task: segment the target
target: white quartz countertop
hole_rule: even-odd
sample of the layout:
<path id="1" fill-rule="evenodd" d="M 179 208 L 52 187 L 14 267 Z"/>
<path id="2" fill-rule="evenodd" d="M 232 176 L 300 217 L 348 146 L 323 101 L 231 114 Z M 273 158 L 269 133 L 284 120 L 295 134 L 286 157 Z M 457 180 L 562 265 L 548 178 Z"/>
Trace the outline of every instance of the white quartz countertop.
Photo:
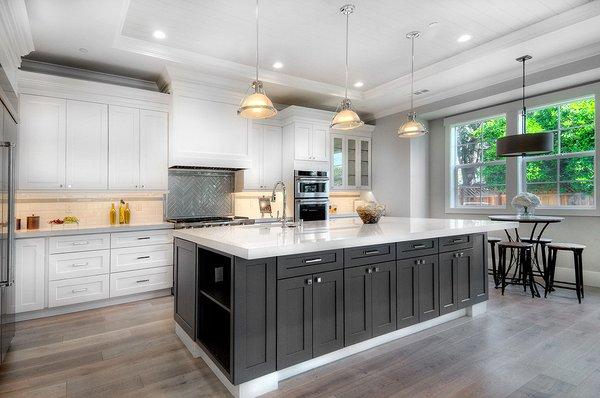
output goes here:
<path id="1" fill-rule="evenodd" d="M 169 229 L 173 229 L 173 224 L 168 222 L 162 222 L 158 223 L 138 224 L 99 225 L 97 226 L 79 226 L 71 224 L 65 224 L 50 228 L 49 226 L 36 230 L 28 230 L 24 229 L 16 231 L 15 237 L 18 239 L 23 238 L 28 238 L 54 236 L 64 236 L 85 234 L 125 232 L 148 230 Z"/>
<path id="2" fill-rule="evenodd" d="M 226 226 L 221 227 L 175 230 L 173 236 L 191 241 L 206 247 L 247 259 L 253 259 L 370 245 L 475 233 L 481 233 L 519 227 L 517 222 L 498 222 L 487 220 L 472 220 L 383 217 L 378 224 L 363 224 L 361 220 L 356 218 L 345 218 L 322 221 L 305 222 L 303 227 L 289 228 L 284 229 L 279 225 L 268 224 L 264 225 Z"/>

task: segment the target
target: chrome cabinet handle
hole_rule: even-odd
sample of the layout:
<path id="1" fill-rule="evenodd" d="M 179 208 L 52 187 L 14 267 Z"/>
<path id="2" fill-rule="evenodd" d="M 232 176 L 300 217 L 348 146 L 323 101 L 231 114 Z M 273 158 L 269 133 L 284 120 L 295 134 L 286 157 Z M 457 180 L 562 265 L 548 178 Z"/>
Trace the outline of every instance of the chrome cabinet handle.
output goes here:
<path id="1" fill-rule="evenodd" d="M 88 265 L 90 263 L 86 262 L 84 263 L 74 263 L 70 266 L 75 267 L 83 267 Z"/>
<path id="2" fill-rule="evenodd" d="M 367 268 L 366 271 L 367 274 L 370 274 L 374 271 L 370 268 Z"/>
<path id="3" fill-rule="evenodd" d="M 425 260 L 419 259 L 418 259 L 414 262 L 418 265 L 424 265 L 426 263 Z"/>
<path id="4" fill-rule="evenodd" d="M 144 259 L 148 259 L 151 257 L 149 256 L 141 256 L 136 258 L 139 260 Z"/>
<path id="5" fill-rule="evenodd" d="M 365 255 L 379 254 L 379 250 L 366 250 L 362 253 Z"/>
<path id="6" fill-rule="evenodd" d="M 89 243 L 89 241 L 80 241 L 76 242 L 72 242 L 72 245 L 76 246 L 83 245 L 88 245 Z"/>
<path id="7" fill-rule="evenodd" d="M 147 240 L 151 238 L 148 236 L 144 237 L 138 237 L 137 240 Z"/>
<path id="8" fill-rule="evenodd" d="M 149 282 L 149 279 L 145 279 L 141 280 L 137 280 L 136 283 L 142 283 Z"/>
<path id="9" fill-rule="evenodd" d="M 455 253 L 454 256 L 456 258 L 462 258 L 464 256 L 464 252 L 459 252 L 461 253 Z"/>
<path id="10" fill-rule="evenodd" d="M 454 243 L 458 243 L 463 241 L 463 239 L 461 238 L 456 238 L 458 239 L 453 239 L 452 242 Z"/>
<path id="11" fill-rule="evenodd" d="M 372 270 L 377 273 L 378 272 L 380 271 L 380 268 L 378 267 L 376 267 Z"/>
<path id="12" fill-rule="evenodd" d="M 312 285 L 313 281 L 312 278 L 308 278 L 306 281 L 307 286 L 308 285 Z"/>
<path id="13" fill-rule="evenodd" d="M 74 294 L 78 293 L 85 292 L 89 289 L 86 288 L 82 288 L 78 289 L 73 289 L 72 292 Z"/>
<path id="14" fill-rule="evenodd" d="M 316 279 L 315 277 L 315 282 L 318 283 L 322 283 L 322 279 L 321 277 L 317 277 Z"/>
<path id="15" fill-rule="evenodd" d="M 415 244 L 414 246 L 413 244 L 413 249 L 421 249 L 426 247 L 426 245 L 424 244 Z"/>
<path id="16" fill-rule="evenodd" d="M 306 264 L 317 263 L 322 261 L 322 258 L 315 258 L 313 259 L 309 259 L 304 261 Z"/>

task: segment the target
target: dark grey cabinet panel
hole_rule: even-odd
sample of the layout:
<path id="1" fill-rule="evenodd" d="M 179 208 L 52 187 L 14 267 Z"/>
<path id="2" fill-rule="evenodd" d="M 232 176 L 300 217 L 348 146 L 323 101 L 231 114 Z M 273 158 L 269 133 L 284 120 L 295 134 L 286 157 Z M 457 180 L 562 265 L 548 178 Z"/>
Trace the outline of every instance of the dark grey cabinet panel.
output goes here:
<path id="1" fill-rule="evenodd" d="M 424 260 L 420 258 L 415 259 L 403 260 L 397 262 L 397 327 L 398 329 L 418 323 L 419 321 L 418 290 L 418 265 Z"/>
<path id="2" fill-rule="evenodd" d="M 312 275 L 304 276 L 280 280 L 277 283 L 277 369 L 282 369 L 292 365 L 312 358 L 313 349 L 312 345 L 313 319 L 312 286 L 313 282 Z"/>
<path id="3" fill-rule="evenodd" d="M 374 265 L 372 268 L 371 281 L 372 285 L 371 289 L 372 295 L 372 337 L 377 336 L 391 332 L 396 330 L 396 270 L 395 262 L 389 262 Z"/>
<path id="4" fill-rule="evenodd" d="M 176 323 L 194 340 L 196 339 L 196 328 L 195 330 L 197 309 L 196 305 L 197 301 L 197 272 L 196 249 L 196 244 L 188 241 L 176 238 L 174 242 L 174 318 Z"/>
<path id="5" fill-rule="evenodd" d="M 473 254 L 471 262 L 471 290 L 472 304 L 479 303 L 485 301 L 489 298 L 488 283 L 488 277 L 487 272 L 488 268 L 487 259 L 488 261 L 487 250 L 487 235 L 483 234 L 478 234 L 473 236 Z"/>
<path id="6" fill-rule="evenodd" d="M 427 256 L 438 253 L 438 239 L 436 238 L 434 239 L 429 239 L 416 241 L 406 242 L 401 242 L 396 244 L 397 259 L 402 259 Z"/>
<path id="7" fill-rule="evenodd" d="M 483 257 L 485 249 L 483 245 L 483 235 L 474 235 L 475 241 L 480 240 L 481 245 L 476 245 L 474 249 L 461 250 L 440 255 L 440 310 L 442 314 L 451 312 L 485 300 L 487 297 L 487 277 L 485 261 Z"/>
<path id="8" fill-rule="evenodd" d="M 343 268 L 343 250 L 336 250 L 332 251 L 328 251 L 312 253 L 305 253 L 301 255 L 292 255 L 277 258 L 278 268 L 278 279 L 286 278 L 339 269 Z"/>
<path id="9" fill-rule="evenodd" d="M 235 385 L 275 371 L 276 366 L 276 258 L 253 260 L 247 260 L 236 258 L 234 274 L 234 367 L 233 376 Z"/>
<path id="10" fill-rule="evenodd" d="M 360 247 L 354 248 L 344 249 L 344 267 L 353 267 L 363 265 L 374 264 L 379 262 L 394 261 L 396 258 L 396 245 L 392 243 L 393 244 L 384 244 Z"/>
<path id="11" fill-rule="evenodd" d="M 344 326 L 345 346 L 366 340 L 372 336 L 372 321 L 371 266 L 360 266 L 362 267 L 348 268 L 344 270 Z"/>
<path id="12" fill-rule="evenodd" d="M 440 315 L 439 302 L 439 266 L 437 256 L 430 256 L 425 258 L 425 262 L 418 265 L 418 291 L 419 321 L 421 322 L 426 321 L 434 318 Z"/>
<path id="13" fill-rule="evenodd" d="M 313 275 L 313 327 L 312 334 L 313 358 L 318 356 L 334 351 L 343 347 L 344 338 L 343 333 L 343 297 L 343 270 L 337 270 Z"/>
<path id="14" fill-rule="evenodd" d="M 455 311 L 459 308 L 458 303 L 458 296 L 457 291 L 458 287 L 457 278 L 458 274 L 459 260 L 458 256 L 461 252 L 450 252 L 446 253 L 440 254 L 439 259 L 439 292 L 440 314 L 444 314 Z"/>

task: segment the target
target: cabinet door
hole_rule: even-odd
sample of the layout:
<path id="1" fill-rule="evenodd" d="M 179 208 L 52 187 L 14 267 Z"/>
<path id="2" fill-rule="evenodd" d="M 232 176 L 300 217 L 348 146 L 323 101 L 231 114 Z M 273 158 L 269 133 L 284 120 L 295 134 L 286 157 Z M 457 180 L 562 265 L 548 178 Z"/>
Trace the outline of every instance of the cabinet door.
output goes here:
<path id="1" fill-rule="evenodd" d="M 197 291 L 197 255 L 196 244 L 182 239 L 175 239 L 173 256 L 174 264 L 174 314 L 175 322 L 189 335 L 192 340 L 196 341 L 196 313 Z"/>
<path id="2" fill-rule="evenodd" d="M 344 304 L 345 346 L 348 346 L 363 341 L 372 337 L 373 328 L 372 317 L 371 270 L 371 265 L 344 269 Z"/>
<path id="3" fill-rule="evenodd" d="M 418 291 L 418 265 L 423 259 L 410 259 L 397 262 L 397 325 L 398 329 L 415 324 L 419 322 Z"/>
<path id="4" fill-rule="evenodd" d="M 344 188 L 345 184 L 345 166 L 344 143 L 344 138 L 336 136 L 332 136 L 332 148 L 331 171 L 331 189 L 335 190 Z"/>
<path id="5" fill-rule="evenodd" d="M 463 308 L 470 305 L 474 297 L 474 289 L 472 275 L 473 268 L 472 264 L 474 260 L 473 251 L 471 250 L 467 250 L 456 253 L 460 256 L 455 259 L 456 267 L 456 299 L 458 308 Z"/>
<path id="6" fill-rule="evenodd" d="M 371 278 L 372 288 L 372 310 L 373 336 L 385 334 L 396 330 L 396 302 L 397 298 L 396 293 L 396 266 L 395 262 L 387 262 L 373 265 Z"/>
<path id="7" fill-rule="evenodd" d="M 488 268 L 487 259 L 488 261 L 487 250 L 487 236 L 483 234 L 473 235 L 473 249 L 472 258 L 470 263 L 471 269 L 470 277 L 471 283 L 471 290 L 472 304 L 482 302 L 487 300 L 489 295 L 488 288 L 488 277 L 487 272 Z"/>
<path id="8" fill-rule="evenodd" d="M 32 239 L 17 239 L 15 243 L 15 261 L 16 313 L 43 309 L 45 306 L 45 238 L 34 238 Z"/>
<path id="9" fill-rule="evenodd" d="M 270 189 L 278 181 L 282 179 L 282 128 L 275 126 L 263 126 L 263 133 L 262 170 L 262 183 L 263 189 Z"/>
<path id="10" fill-rule="evenodd" d="M 144 110 L 140 110 L 139 132 L 140 136 L 139 162 L 140 184 L 142 189 L 159 190 L 166 190 L 168 185 L 167 181 L 168 173 L 168 150 L 167 138 L 168 128 L 168 114 L 163 112 Z"/>
<path id="11" fill-rule="evenodd" d="M 235 258 L 234 285 L 234 306 L 233 310 L 234 322 L 234 359 L 233 383 L 238 384 L 274 372 L 276 368 L 276 294 L 277 283 L 276 278 L 277 267 L 275 258 L 248 260 Z"/>
<path id="12" fill-rule="evenodd" d="M 109 189 L 137 189 L 140 183 L 139 181 L 140 171 L 139 167 L 140 161 L 140 114 L 138 109 L 111 105 L 109 109 Z"/>
<path id="13" fill-rule="evenodd" d="M 459 301 L 457 292 L 458 286 L 457 277 L 458 279 L 458 269 L 460 261 L 459 256 L 461 252 L 440 253 L 439 260 L 439 291 L 440 313 L 442 315 L 457 310 L 459 307 Z"/>
<path id="14" fill-rule="evenodd" d="M 104 104 L 67 100 L 66 140 L 66 187 L 70 189 L 108 189 L 108 106 Z"/>
<path id="15" fill-rule="evenodd" d="M 262 177 L 263 165 L 263 152 L 264 146 L 263 142 L 264 138 L 263 130 L 264 126 L 255 124 L 251 127 L 249 138 L 249 150 L 251 162 L 251 167 L 243 171 L 244 175 L 244 189 L 257 189 L 255 190 L 263 189 Z"/>
<path id="16" fill-rule="evenodd" d="M 12 143 L 16 143 L 17 139 L 17 135 L 18 127 L 16 123 L 6 108 L 4 108 L 3 111 L 4 116 L 3 121 L 3 134 L 4 140 Z"/>
<path id="17" fill-rule="evenodd" d="M 337 270 L 314 275 L 313 280 L 313 329 L 312 333 L 313 345 L 313 358 L 334 351 L 343 347 L 344 336 L 343 335 L 343 270 Z"/>
<path id="18" fill-rule="evenodd" d="M 277 369 L 283 369 L 292 365 L 311 359 L 313 350 L 312 341 L 313 319 L 312 292 L 312 275 L 280 280 L 277 284 Z"/>
<path id="19" fill-rule="evenodd" d="M 312 125 L 307 123 L 295 123 L 294 127 L 295 141 L 294 139 L 295 151 L 295 160 L 312 160 Z"/>
<path id="20" fill-rule="evenodd" d="M 65 182 L 65 145 L 66 123 L 66 100 L 62 99 L 27 95 L 20 95 L 20 117 L 21 121 L 18 138 L 19 184 L 19 189 L 63 189 Z"/>
<path id="21" fill-rule="evenodd" d="M 360 161 L 358 164 L 358 181 L 357 181 L 359 188 L 364 189 L 370 188 L 371 184 L 371 140 L 367 139 L 362 139 L 357 141 L 358 148 L 357 148 L 359 155 Z"/>
<path id="22" fill-rule="evenodd" d="M 359 156 L 358 151 L 358 140 L 353 138 L 348 138 L 346 142 L 346 184 L 348 188 L 355 188 L 359 185 L 357 177 L 357 160 Z"/>
<path id="23" fill-rule="evenodd" d="M 418 278 L 419 281 L 418 286 L 419 321 L 422 322 L 432 319 L 440 315 L 438 290 L 439 286 L 438 275 L 439 269 L 437 256 L 431 256 L 426 258 L 424 263 L 419 264 L 418 269 L 419 269 Z"/>
<path id="24" fill-rule="evenodd" d="M 321 161 L 329 161 L 329 151 L 330 131 L 329 126 L 323 126 L 317 125 L 313 127 L 312 136 L 312 160 Z"/>

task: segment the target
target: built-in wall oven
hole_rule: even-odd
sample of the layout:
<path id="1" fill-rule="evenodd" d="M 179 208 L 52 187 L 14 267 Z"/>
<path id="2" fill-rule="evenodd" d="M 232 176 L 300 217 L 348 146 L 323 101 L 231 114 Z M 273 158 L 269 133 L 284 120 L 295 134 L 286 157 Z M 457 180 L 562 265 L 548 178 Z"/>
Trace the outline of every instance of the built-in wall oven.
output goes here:
<path id="1" fill-rule="evenodd" d="M 329 180 L 327 172 L 323 171 L 306 171 L 296 170 L 294 178 L 294 190 L 295 208 L 294 217 L 296 221 L 300 220 L 307 221 L 327 220 L 329 211 Z"/>

